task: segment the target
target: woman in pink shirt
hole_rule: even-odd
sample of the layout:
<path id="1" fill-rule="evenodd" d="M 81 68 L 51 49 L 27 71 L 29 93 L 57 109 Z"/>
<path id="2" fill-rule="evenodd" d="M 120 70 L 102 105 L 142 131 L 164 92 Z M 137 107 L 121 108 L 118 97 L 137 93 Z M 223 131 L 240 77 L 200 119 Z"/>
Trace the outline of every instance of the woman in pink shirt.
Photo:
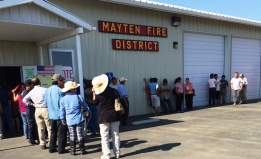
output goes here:
<path id="1" fill-rule="evenodd" d="M 194 87 L 192 83 L 190 83 L 189 78 L 186 78 L 186 84 L 184 84 L 185 99 L 186 101 L 186 109 L 188 110 L 192 110 L 193 108 L 193 99 L 194 91 Z"/>
<path id="2" fill-rule="evenodd" d="M 182 107 L 183 99 L 184 94 L 182 93 L 184 92 L 183 87 L 181 84 L 181 77 L 177 77 L 179 78 L 176 78 L 174 84 L 176 85 L 174 85 L 177 96 L 176 94 L 176 110 L 179 112 L 183 113 Z"/>
<path id="3" fill-rule="evenodd" d="M 23 127 L 24 135 L 25 139 L 28 139 L 28 123 L 26 115 L 26 109 L 27 109 L 25 104 L 24 104 L 22 100 L 23 98 L 23 93 L 25 89 L 25 86 L 22 82 L 17 89 L 16 87 L 12 92 L 13 92 L 13 98 L 15 102 L 18 101 L 19 109 L 20 107 L 21 117 L 23 121 Z"/>

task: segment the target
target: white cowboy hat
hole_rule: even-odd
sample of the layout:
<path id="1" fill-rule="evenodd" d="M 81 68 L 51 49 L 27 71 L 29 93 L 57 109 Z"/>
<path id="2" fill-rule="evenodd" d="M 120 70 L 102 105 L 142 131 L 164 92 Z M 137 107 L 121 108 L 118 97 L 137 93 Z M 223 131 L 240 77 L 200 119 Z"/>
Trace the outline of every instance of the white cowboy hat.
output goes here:
<path id="1" fill-rule="evenodd" d="M 119 82 L 122 82 L 128 80 L 124 77 L 121 77 L 119 80 Z"/>
<path id="2" fill-rule="evenodd" d="M 74 89 L 78 88 L 80 85 L 81 84 L 76 84 L 78 83 L 71 81 L 66 82 L 64 85 L 64 89 L 63 87 L 62 92 L 66 92 L 71 90 Z"/>
<path id="3" fill-rule="evenodd" d="M 103 93 L 101 92 L 105 92 L 104 91 L 108 85 L 109 80 L 107 75 L 103 74 L 98 76 L 97 76 L 93 78 L 92 83 L 95 93 L 96 94 L 98 94 L 96 95 Z"/>

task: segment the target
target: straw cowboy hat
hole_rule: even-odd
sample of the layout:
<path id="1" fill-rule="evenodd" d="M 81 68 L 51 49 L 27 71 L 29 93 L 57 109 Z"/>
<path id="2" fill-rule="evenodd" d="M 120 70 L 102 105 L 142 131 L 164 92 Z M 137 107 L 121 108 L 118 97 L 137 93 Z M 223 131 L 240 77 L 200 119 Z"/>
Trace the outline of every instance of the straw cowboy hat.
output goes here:
<path id="1" fill-rule="evenodd" d="M 64 85 L 64 89 L 63 87 L 62 92 L 66 92 L 71 90 L 74 89 L 78 88 L 80 85 L 81 84 L 76 84 L 78 83 L 71 81 L 66 82 Z"/>
<path id="2" fill-rule="evenodd" d="M 93 78 L 92 83 L 95 93 L 96 94 L 98 94 L 96 95 L 103 93 L 101 92 L 105 92 L 104 91 L 108 85 L 109 80 L 107 75 L 103 74 L 98 76 L 97 76 Z"/>

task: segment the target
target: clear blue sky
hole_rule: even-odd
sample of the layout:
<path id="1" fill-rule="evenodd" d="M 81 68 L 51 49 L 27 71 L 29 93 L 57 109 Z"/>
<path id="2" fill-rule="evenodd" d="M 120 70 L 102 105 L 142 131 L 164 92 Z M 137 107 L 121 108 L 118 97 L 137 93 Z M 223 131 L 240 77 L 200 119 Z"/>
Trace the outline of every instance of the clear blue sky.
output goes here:
<path id="1" fill-rule="evenodd" d="M 222 14 L 244 18 L 254 20 L 261 21 L 261 0 L 151 0 L 153 1 L 165 3 L 184 7 L 194 9 Z"/>

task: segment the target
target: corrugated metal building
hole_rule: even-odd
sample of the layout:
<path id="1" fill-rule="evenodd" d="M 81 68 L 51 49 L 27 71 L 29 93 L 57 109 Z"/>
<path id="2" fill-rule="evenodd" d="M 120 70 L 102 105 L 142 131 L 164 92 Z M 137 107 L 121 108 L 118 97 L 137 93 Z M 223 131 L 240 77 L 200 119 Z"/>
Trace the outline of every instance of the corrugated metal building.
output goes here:
<path id="1" fill-rule="evenodd" d="M 169 84 L 173 86 L 173 81 L 176 77 L 189 78 L 195 87 L 197 95 L 194 99 L 194 106 L 207 105 L 208 101 L 208 89 L 206 85 L 210 73 L 225 74 L 229 82 L 235 71 L 245 74 L 249 81 L 248 92 L 248 99 L 260 98 L 261 91 L 260 87 L 261 45 L 261 23 L 257 22 L 228 16 L 215 14 L 147 1 L 115 0 L 49 0 L 55 5 L 75 15 L 84 21 L 88 21 L 93 27 L 97 27 L 97 30 L 81 35 L 82 66 L 84 78 L 92 78 L 97 75 L 106 72 L 112 72 L 117 77 L 123 76 L 127 78 L 126 87 L 129 95 L 130 105 L 130 115 L 137 115 L 146 114 L 152 112 L 147 103 L 146 95 L 143 89 L 144 87 L 143 78 L 156 77 L 161 81 L 165 78 L 169 79 Z M 37 54 L 36 40 L 19 42 L 19 36 L 17 36 L 17 40 L 0 37 L 0 60 L 1 66 L 17 66 L 42 64 L 45 65 L 55 65 L 69 63 L 73 66 L 77 75 L 79 69 L 77 59 L 77 55 L 76 36 L 57 42 L 50 41 L 48 45 L 42 45 L 43 50 L 42 54 Z M 22 21 L 25 23 L 35 23 L 35 25 L 50 25 L 54 28 L 59 28 L 60 33 L 67 29 L 76 28 L 74 23 L 49 12 L 44 8 L 40 8 L 37 6 L 30 6 L 27 14 L 32 13 L 39 13 L 28 18 L 24 17 L 21 10 L 33 4 L 23 4 L 21 5 L 0 9 L 0 21 L 7 21 L 6 16 L 12 20 L 13 12 L 20 15 L 15 16 L 17 21 Z M 126 24 L 132 24 L 140 26 L 151 26 L 167 29 L 167 37 L 146 36 L 100 32 L 98 21 L 105 21 Z M 154 41 L 158 42 L 158 51 L 114 50 L 112 39 L 116 39 L 140 41 Z M 172 26 L 172 17 L 177 17 L 181 19 L 180 26 Z M 177 49 L 173 48 L 174 41 L 178 43 Z M 227 102 L 230 102 L 230 91 L 227 95 Z M 48 33 L 47 29 L 43 34 Z"/>

